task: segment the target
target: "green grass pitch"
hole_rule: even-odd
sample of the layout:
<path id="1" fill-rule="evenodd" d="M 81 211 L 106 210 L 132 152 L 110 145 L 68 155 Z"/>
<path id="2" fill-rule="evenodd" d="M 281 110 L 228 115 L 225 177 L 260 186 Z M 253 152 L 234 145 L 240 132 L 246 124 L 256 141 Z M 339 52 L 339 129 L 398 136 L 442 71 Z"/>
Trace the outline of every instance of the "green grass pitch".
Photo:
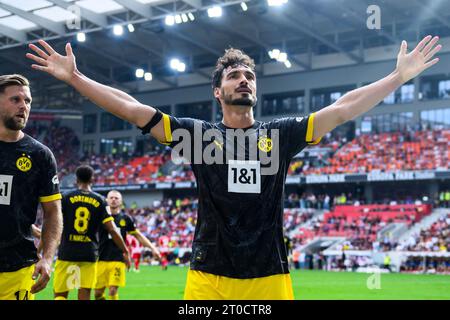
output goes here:
<path id="1" fill-rule="evenodd" d="M 367 300 L 385 300 L 398 299 L 403 300 L 420 299 L 433 300 L 450 299 L 450 275 L 437 275 L 389 274 L 380 274 L 379 289 L 368 289 L 367 280 L 371 275 L 367 274 L 348 272 L 332 272 L 301 270 L 292 270 L 291 274 L 294 290 L 295 298 L 299 300 L 344 300 L 348 299 Z M 186 277 L 187 267 L 181 267 L 169 266 L 168 270 L 164 271 L 159 267 L 141 266 L 141 273 L 127 272 L 127 285 L 119 290 L 120 300 L 182 300 L 183 293 Z M 36 300 L 49 300 L 53 299 L 51 280 L 46 289 L 36 295 Z M 69 299 L 76 299 L 76 291 L 71 291 Z"/>

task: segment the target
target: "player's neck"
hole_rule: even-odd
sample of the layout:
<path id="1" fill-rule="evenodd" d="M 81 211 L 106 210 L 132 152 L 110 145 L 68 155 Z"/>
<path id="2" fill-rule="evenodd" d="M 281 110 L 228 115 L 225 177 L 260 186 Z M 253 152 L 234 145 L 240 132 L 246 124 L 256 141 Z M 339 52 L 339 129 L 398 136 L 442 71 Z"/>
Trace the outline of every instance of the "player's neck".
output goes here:
<path id="1" fill-rule="evenodd" d="M 91 185 L 89 184 L 78 183 L 78 186 L 79 190 L 84 191 L 92 191 Z"/>
<path id="2" fill-rule="evenodd" d="M 121 211 L 120 208 L 114 209 L 110 207 L 111 213 L 113 215 L 118 215 L 120 212 Z"/>
<path id="3" fill-rule="evenodd" d="M 20 130 L 12 130 L 8 129 L 3 126 L 0 126 L 0 141 L 7 142 L 16 142 L 23 138 L 24 137 L 24 133 Z"/>
<path id="4" fill-rule="evenodd" d="M 230 105 L 223 105 L 223 116 L 222 123 L 226 126 L 230 128 L 247 128 L 252 126 L 255 122 L 253 114 L 253 107 L 245 107 Z"/>

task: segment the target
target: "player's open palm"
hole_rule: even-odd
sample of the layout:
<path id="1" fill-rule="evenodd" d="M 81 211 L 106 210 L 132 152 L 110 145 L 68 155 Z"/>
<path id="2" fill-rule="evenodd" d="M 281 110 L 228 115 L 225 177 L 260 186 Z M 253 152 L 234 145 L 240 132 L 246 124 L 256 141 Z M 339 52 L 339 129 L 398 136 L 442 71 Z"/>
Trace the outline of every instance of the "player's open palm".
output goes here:
<path id="1" fill-rule="evenodd" d="M 65 48 L 66 52 L 65 56 L 60 54 L 53 49 L 48 43 L 43 40 L 39 40 L 39 44 L 44 48 L 44 50 L 33 44 L 29 44 L 29 48 L 37 54 L 27 53 L 26 57 L 38 63 L 32 65 L 32 68 L 38 70 L 46 72 L 50 74 L 56 78 L 67 83 L 69 83 L 73 76 L 74 72 L 76 69 L 76 60 L 71 47 L 70 43 L 67 43 Z"/>
<path id="2" fill-rule="evenodd" d="M 440 51 L 443 45 L 436 45 L 439 40 L 439 37 L 433 37 L 430 35 L 420 41 L 414 50 L 407 54 L 407 41 L 402 41 L 401 47 L 397 59 L 397 69 L 403 81 L 406 82 L 415 77 L 438 62 L 439 58 L 432 59 L 435 54 Z"/>

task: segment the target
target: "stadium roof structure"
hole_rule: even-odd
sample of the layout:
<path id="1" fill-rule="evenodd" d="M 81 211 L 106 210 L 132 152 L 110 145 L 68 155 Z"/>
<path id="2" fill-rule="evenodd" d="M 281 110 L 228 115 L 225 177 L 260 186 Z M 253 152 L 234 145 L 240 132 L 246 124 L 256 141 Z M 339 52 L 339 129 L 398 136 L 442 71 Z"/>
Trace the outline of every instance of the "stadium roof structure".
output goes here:
<path id="1" fill-rule="evenodd" d="M 277 6 L 268 6 L 272 0 L 31 0 L 0 0 L 0 73 L 21 73 L 29 77 L 38 94 L 35 106 L 62 108 L 66 101 L 72 104 L 77 95 L 73 90 L 49 77 L 31 70 L 31 62 L 25 58 L 26 44 L 45 38 L 61 52 L 69 40 L 73 45 L 79 67 L 86 74 L 101 82 L 115 86 L 129 92 L 140 92 L 209 83 L 212 69 L 219 56 L 229 47 L 241 48 L 255 59 L 259 76 L 313 70 L 312 57 L 332 53 L 342 54 L 352 64 L 365 63 L 365 49 L 394 45 L 398 47 L 402 39 L 415 42 L 425 34 L 438 34 L 442 37 L 450 36 L 450 1 L 440 0 L 336 0 L 284 0 L 285 4 Z M 381 8 L 382 29 L 377 30 L 367 28 L 368 10 L 373 3 Z M 184 63 L 186 70 L 182 72 L 171 69 L 169 61 L 175 57 Z M 136 69 L 151 73 L 152 82 L 136 78 Z M 275 48 L 287 54 L 278 62 L 268 53 Z M 210 17 L 209 9 L 215 6 L 222 7 L 222 17 Z M 84 33 L 85 42 L 77 41 L 78 33 Z M 167 16 L 172 16 L 169 26 L 166 22 Z M 124 27 L 116 33 L 117 26 Z M 61 103 L 55 103 L 54 97 Z"/>

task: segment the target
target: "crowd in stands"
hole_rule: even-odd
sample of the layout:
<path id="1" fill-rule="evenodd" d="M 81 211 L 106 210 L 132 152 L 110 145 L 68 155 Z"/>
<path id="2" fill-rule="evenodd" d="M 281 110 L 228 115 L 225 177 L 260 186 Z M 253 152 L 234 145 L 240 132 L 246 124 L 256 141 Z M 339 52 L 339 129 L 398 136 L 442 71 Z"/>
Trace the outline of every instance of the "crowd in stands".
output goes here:
<path id="1" fill-rule="evenodd" d="M 291 193 L 285 202 L 285 208 L 317 209 L 329 210 L 331 205 L 331 199 L 330 195 L 326 194 L 322 194 L 316 195 L 310 192 L 306 193 L 303 193 L 300 195 L 296 193 Z"/>
<path id="2" fill-rule="evenodd" d="M 75 132 L 70 127 L 62 126 L 57 122 L 52 122 L 47 125 L 43 122 L 34 121 L 30 121 L 25 129 L 26 133 L 40 141 L 52 151 L 56 159 L 58 167 L 66 172 L 69 168 L 71 169 L 78 164 L 79 155 L 80 141 Z"/>
<path id="3" fill-rule="evenodd" d="M 167 155 L 161 154 L 155 155 L 146 155 L 141 157 L 137 157 L 126 160 L 122 157 L 118 156 L 104 155 L 92 155 L 80 161 L 82 163 L 88 164 L 92 166 L 95 172 L 96 182 L 97 185 L 116 185 L 149 183 L 149 182 L 157 179 L 159 169 L 167 160 Z"/>
<path id="4" fill-rule="evenodd" d="M 432 257 L 414 256 L 410 256 L 400 265 L 400 272 L 413 273 L 424 273 L 433 274 L 437 273 L 442 274 L 446 274 L 450 275 L 450 259 L 445 257 Z"/>
<path id="5" fill-rule="evenodd" d="M 300 228 L 298 234 L 296 235 L 297 243 L 304 244 L 317 237 L 344 237 L 349 240 L 344 249 L 349 250 L 367 250 L 386 251 L 392 249 L 393 244 L 390 240 L 378 242 L 379 233 L 386 225 L 393 223 L 403 223 L 408 227 L 419 220 L 424 216 L 431 212 L 431 206 L 427 205 L 367 205 L 363 206 L 359 205 L 355 206 L 340 205 L 334 207 L 333 212 L 325 213 L 322 219 L 318 219 L 304 228 Z"/>
<path id="6" fill-rule="evenodd" d="M 427 229 L 421 230 L 419 234 L 411 236 L 404 244 L 398 246 L 397 249 L 399 251 L 410 251 L 433 252 L 450 252 L 450 213 L 446 216 L 441 217 Z"/>
<path id="7" fill-rule="evenodd" d="M 366 257 L 347 256 L 343 258 L 337 257 L 327 257 L 320 253 L 313 253 L 302 251 L 301 247 L 318 236 L 341 236 L 346 238 L 341 247 L 343 253 L 348 250 L 389 251 L 407 251 L 450 252 L 450 214 L 441 218 L 425 230 L 421 231 L 417 237 L 413 237 L 403 244 L 392 242 L 389 238 L 379 239 L 378 232 L 391 222 L 403 222 L 410 226 L 430 212 L 425 209 L 427 205 L 347 205 L 333 205 L 330 212 L 326 211 L 324 215 L 316 218 L 317 208 L 323 208 L 323 205 L 313 205 L 314 201 L 306 200 L 312 194 L 306 193 L 300 195 L 293 193 L 285 199 L 284 222 L 284 228 L 286 236 L 291 238 L 288 250 L 291 254 L 291 265 L 296 268 L 306 268 L 330 270 L 355 270 L 360 267 L 370 266 L 372 262 Z M 148 206 L 140 209 L 135 202 L 127 206 L 126 212 L 132 216 L 141 232 L 159 247 L 160 251 L 166 254 L 168 263 L 178 265 L 185 265 L 189 263 L 191 247 L 197 219 L 198 201 L 195 197 L 186 197 L 182 198 L 169 198 L 162 200 L 156 200 Z M 432 265 L 439 273 L 449 267 L 447 260 L 426 260 L 431 266 L 425 267 L 416 263 L 418 259 L 412 258 L 402 265 L 403 270 L 410 272 L 432 269 Z M 144 261 L 154 262 L 150 251 L 143 253 Z M 300 208 L 300 198 L 306 199 L 304 208 Z M 42 220 L 38 219 L 38 226 Z"/>
<path id="8" fill-rule="evenodd" d="M 290 208 L 285 208 L 284 213 L 284 229 L 285 233 L 289 233 L 294 230 L 299 226 L 310 220 L 314 214 L 315 210 L 313 209 Z"/>
<path id="9" fill-rule="evenodd" d="M 329 174 L 352 173 L 365 173 L 375 171 L 385 172 L 403 170 L 420 170 L 443 169 L 449 169 L 450 149 L 450 130 L 429 130 L 427 131 L 402 132 L 373 134 L 364 134 L 341 146 L 328 160 L 329 164 L 325 166 L 313 166 L 310 161 L 299 159 L 291 163 L 289 171 L 292 174 Z"/>
<path id="10" fill-rule="evenodd" d="M 137 226 L 146 237 L 159 246 L 161 252 L 166 253 L 169 262 L 175 262 L 176 258 L 180 258 L 180 263 L 187 263 L 188 257 L 184 253 L 186 249 L 191 247 L 196 223 L 198 206 L 198 199 L 187 197 L 183 199 L 166 199 L 162 201 L 154 201 L 153 205 L 148 207 L 142 208 L 128 209 L 127 213 L 133 217 Z"/>
<path id="11" fill-rule="evenodd" d="M 292 161 L 288 171 L 289 175 L 302 174 L 327 174 L 381 172 L 407 170 L 449 169 L 450 147 L 450 130 L 436 130 L 371 134 L 363 134 L 348 142 L 346 138 L 336 138 L 328 134 L 318 146 L 312 146 L 307 149 L 321 148 L 329 150 L 327 158 L 320 152 L 316 160 L 308 159 L 296 159 Z M 80 142 L 73 130 L 54 122 L 46 126 L 39 122 L 31 122 L 26 129 L 29 134 L 46 144 L 54 153 L 57 160 L 61 178 L 72 173 L 75 167 L 83 162 L 95 166 L 99 177 L 98 184 L 105 185 L 141 184 L 152 182 L 167 182 L 194 181 L 194 176 L 189 166 L 167 166 L 171 163 L 169 148 L 161 147 L 159 153 L 149 152 L 143 155 L 131 155 L 125 156 L 121 154 L 79 156 Z M 171 167 L 166 171 L 164 167 Z"/>

